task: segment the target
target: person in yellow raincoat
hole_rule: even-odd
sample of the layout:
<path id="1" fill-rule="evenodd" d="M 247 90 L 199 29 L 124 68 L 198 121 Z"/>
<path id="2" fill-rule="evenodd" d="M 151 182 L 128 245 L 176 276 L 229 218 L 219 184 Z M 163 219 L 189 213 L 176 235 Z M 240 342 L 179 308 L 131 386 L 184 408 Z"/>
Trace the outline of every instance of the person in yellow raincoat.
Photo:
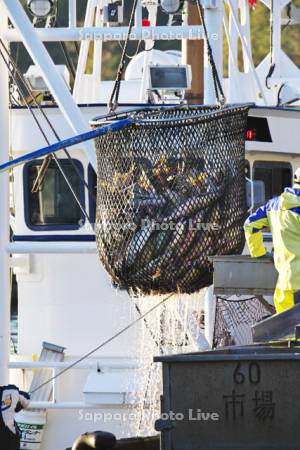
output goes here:
<path id="1" fill-rule="evenodd" d="M 296 171 L 294 177 L 294 183 L 292 188 L 286 188 L 281 195 L 270 200 L 247 219 L 244 225 L 245 234 L 251 257 L 261 257 L 272 256 L 267 251 L 264 245 L 262 231 L 265 228 L 269 228 L 272 234 L 274 253 L 274 263 L 279 275 L 274 295 L 274 303 L 277 314 L 293 307 L 296 303 L 300 303 L 300 166 Z"/>

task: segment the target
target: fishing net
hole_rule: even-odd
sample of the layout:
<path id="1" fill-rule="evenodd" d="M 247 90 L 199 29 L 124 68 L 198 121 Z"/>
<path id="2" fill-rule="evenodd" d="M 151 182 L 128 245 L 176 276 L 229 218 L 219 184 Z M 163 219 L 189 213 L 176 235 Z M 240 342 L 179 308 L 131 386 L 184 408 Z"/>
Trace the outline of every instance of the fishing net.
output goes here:
<path id="1" fill-rule="evenodd" d="M 246 298 L 242 299 L 236 299 L 217 297 L 216 300 L 216 312 L 214 334 L 214 348 L 217 348 L 232 345 L 247 345 L 253 343 L 251 328 L 254 324 L 261 320 L 265 317 L 270 315 L 270 312 L 257 297 Z"/>
<path id="2" fill-rule="evenodd" d="M 130 116 L 133 121 L 132 125 L 96 139 L 97 169 L 96 239 L 100 259 L 116 284 L 121 288 L 146 293 L 168 293 L 178 291 L 190 293 L 212 284 L 212 266 L 209 255 L 241 254 L 244 246 L 243 224 L 245 217 L 245 134 L 248 106 L 235 106 L 223 108 L 181 106 L 133 111 L 93 121 L 92 125 L 96 127 Z"/>

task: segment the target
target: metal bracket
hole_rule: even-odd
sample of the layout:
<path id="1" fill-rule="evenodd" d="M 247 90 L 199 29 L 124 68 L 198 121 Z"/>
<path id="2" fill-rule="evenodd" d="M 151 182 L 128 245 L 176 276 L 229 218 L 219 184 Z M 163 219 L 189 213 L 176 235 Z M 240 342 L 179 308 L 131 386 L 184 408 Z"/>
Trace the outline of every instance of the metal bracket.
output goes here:
<path id="1" fill-rule="evenodd" d="M 29 275 L 31 272 L 31 264 L 30 255 L 28 254 L 21 254 L 23 255 L 17 254 L 12 254 L 10 258 L 10 266 L 13 270 L 14 274 L 19 275 Z"/>

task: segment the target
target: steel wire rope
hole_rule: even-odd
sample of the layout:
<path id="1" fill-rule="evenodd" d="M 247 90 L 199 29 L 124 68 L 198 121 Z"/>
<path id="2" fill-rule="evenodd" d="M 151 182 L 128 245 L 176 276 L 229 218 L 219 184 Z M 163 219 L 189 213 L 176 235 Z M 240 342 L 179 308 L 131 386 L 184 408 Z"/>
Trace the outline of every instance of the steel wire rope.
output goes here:
<path id="1" fill-rule="evenodd" d="M 125 61 L 131 33 L 134 23 L 135 12 L 137 7 L 138 0 L 134 0 L 129 22 L 127 34 L 126 38 L 122 52 L 120 61 L 115 82 L 113 88 L 108 104 L 108 108 L 109 112 L 115 111 L 118 106 L 118 103 L 120 91 L 121 81 L 125 66 Z"/>
<path id="2" fill-rule="evenodd" d="M 136 319 L 120 330 L 112 336 L 107 339 L 100 344 L 96 347 L 85 354 L 80 358 L 73 362 L 68 366 L 38 386 L 33 390 L 29 392 L 30 395 L 34 393 L 43 387 L 56 379 L 65 373 L 70 370 L 83 361 L 99 350 L 130 329 L 139 322 L 144 319 L 156 309 L 163 304 L 175 294 L 173 292 L 167 296 L 162 299 L 162 300 Z"/>
<path id="3" fill-rule="evenodd" d="M 91 223 L 90 218 L 88 214 L 81 203 L 74 190 L 63 168 L 55 154 L 53 152 L 52 156 L 60 171 L 75 200 L 79 207 L 81 211 L 88 221 Z M 42 127 L 33 110 L 26 100 L 25 96 L 20 89 L 20 95 L 25 104 L 44 138 L 47 144 L 50 145 L 50 142 L 47 137 Z M 14 75 L 13 71 L 10 69 L 9 62 L 7 61 L 3 52 L 0 47 L 0 54 L 8 70 L 14 81 L 18 87 L 18 82 Z M 0 39 L 1 46 L 3 46 L 2 40 Z"/>
<path id="4" fill-rule="evenodd" d="M 210 42 L 206 25 L 203 11 L 201 5 L 200 0 L 196 0 L 199 16 L 202 23 L 203 28 L 206 42 L 207 46 L 207 51 L 209 62 L 211 66 L 215 92 L 216 98 L 219 104 L 223 106 L 226 102 L 226 99 L 220 79 L 213 55 L 213 51 Z"/>
<path id="5" fill-rule="evenodd" d="M 267 89 L 271 90 L 271 88 L 269 85 L 269 80 L 273 75 L 276 67 L 276 63 L 274 59 L 274 39 L 273 35 L 274 29 L 274 0 L 271 0 L 270 7 L 270 67 L 265 79 L 265 85 Z"/>
<path id="6" fill-rule="evenodd" d="M 6 53 L 15 71 L 20 79 L 28 94 L 31 98 L 31 102 L 35 105 L 49 126 L 55 137 L 58 141 L 62 141 L 61 140 L 53 125 L 43 109 L 34 96 L 28 83 L 24 76 L 20 70 L 11 56 L 2 39 L 0 39 L 0 43 L 2 47 Z M 80 180 L 84 185 L 88 191 L 89 195 L 95 200 L 95 196 L 93 192 L 88 184 L 85 180 L 78 168 L 74 162 L 70 154 L 66 148 L 62 149 L 72 165 Z M 10 71 L 11 75 L 15 82 L 21 93 L 19 84 L 17 80 Z M 30 109 L 31 106 L 25 98 L 24 100 L 28 109 Z M 51 161 L 51 158 L 45 158 L 45 165 Z M 33 192 L 38 189 L 39 185 L 33 187 Z M 48 167 L 41 167 L 41 172 L 45 170 Z"/>

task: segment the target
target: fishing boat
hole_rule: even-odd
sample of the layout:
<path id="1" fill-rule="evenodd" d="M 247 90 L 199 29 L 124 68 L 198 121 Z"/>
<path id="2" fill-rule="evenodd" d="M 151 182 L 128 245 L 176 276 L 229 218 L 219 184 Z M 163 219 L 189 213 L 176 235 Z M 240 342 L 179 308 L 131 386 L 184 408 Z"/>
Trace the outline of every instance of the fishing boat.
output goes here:
<path id="1" fill-rule="evenodd" d="M 160 365 L 152 363 L 154 355 L 205 350 L 228 343 L 249 344 L 249 327 L 267 312 L 255 307 L 257 299 L 252 298 L 245 310 L 244 323 L 229 323 L 226 319 L 226 298 L 216 297 L 211 286 L 184 292 L 169 292 L 166 283 L 163 291 L 130 292 L 114 281 L 99 260 L 96 243 L 97 229 L 97 170 L 96 151 L 99 135 L 82 136 L 103 126 L 112 133 L 110 126 L 116 120 L 131 117 L 127 112 L 152 108 L 183 108 L 200 103 L 209 108 L 219 102 L 218 108 L 238 104 L 249 108 L 245 137 L 246 164 L 242 189 L 247 195 L 245 214 L 292 184 L 294 170 L 299 166 L 300 71 L 296 64 L 283 49 L 282 39 L 285 28 L 299 31 L 300 11 L 294 1 L 214 0 L 185 1 L 181 0 L 106 0 L 66 1 L 63 9 L 59 0 L 0 0 L 0 75 L 1 97 L 0 110 L 1 148 L 0 187 L 2 211 L 0 218 L 0 282 L 2 295 L 0 305 L 0 385 L 12 383 L 31 393 L 30 409 L 20 413 L 17 420 L 22 433 L 22 449 L 50 450 L 70 448 L 79 435 L 97 430 L 113 433 L 118 439 L 156 435 L 153 422 L 159 417 L 161 385 Z M 270 50 L 261 62 L 254 64 L 251 31 L 252 10 L 261 6 L 269 20 Z M 104 80 L 101 74 L 113 55 L 107 45 L 119 43 L 121 51 L 117 80 Z M 106 190 L 112 195 L 130 174 L 124 177 L 108 174 Z M 137 257 L 146 265 L 151 263 L 152 256 L 128 249 L 127 264 L 132 265 Z M 160 206 L 166 199 L 159 197 L 147 204 L 140 190 L 137 195 L 142 208 Z M 64 54 L 65 64 L 56 64 L 55 48 Z M 225 98 L 216 97 L 216 74 Z M 136 49 L 125 69 L 129 43 Z M 154 167 L 159 175 L 165 169 L 164 160 Z M 84 3 L 84 19 L 79 19 L 79 4 Z M 21 57 L 31 61 L 24 72 Z M 153 280 L 161 275 L 157 267 L 152 273 Z M 266 232 L 265 241 L 271 247 L 270 236 Z M 163 236 L 159 235 L 156 246 L 162 245 Z M 186 250 L 182 240 L 180 258 Z M 15 318 L 11 327 L 11 304 Z M 204 183 L 210 173 L 198 182 Z M 144 174 L 143 188 L 148 183 Z M 36 151 L 34 157 L 25 156 Z"/>

